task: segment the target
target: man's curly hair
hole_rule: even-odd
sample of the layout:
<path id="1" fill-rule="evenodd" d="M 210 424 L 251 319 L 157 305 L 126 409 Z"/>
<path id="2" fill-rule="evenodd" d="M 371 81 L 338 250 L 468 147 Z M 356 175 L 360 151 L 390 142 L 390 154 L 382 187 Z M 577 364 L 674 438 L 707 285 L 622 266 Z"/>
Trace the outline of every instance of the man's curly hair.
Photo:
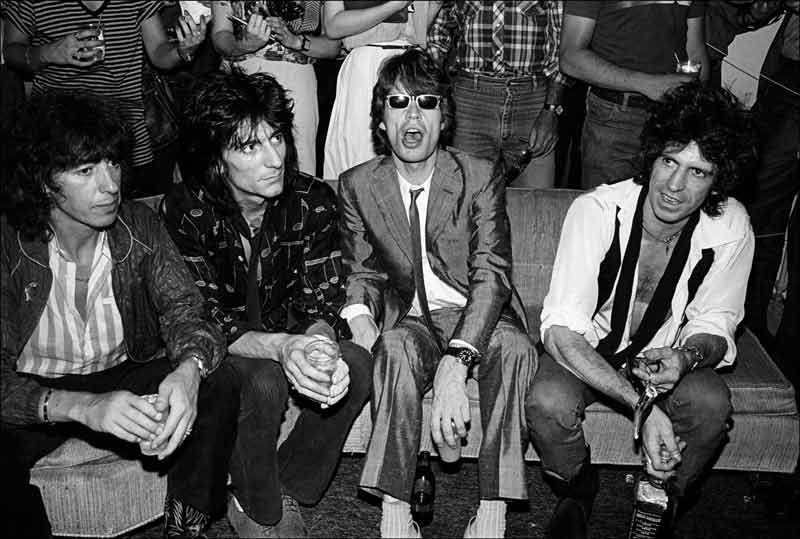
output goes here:
<path id="1" fill-rule="evenodd" d="M 114 102 L 106 98 L 79 91 L 54 91 L 31 98 L 7 118 L 3 138 L 3 184 L 2 188 L 3 210 L 11 226 L 18 230 L 25 239 L 48 241 L 51 231 L 48 223 L 54 199 L 61 191 L 56 175 L 83 165 L 108 160 L 122 164 L 123 179 L 127 173 L 127 163 L 131 147 L 130 133 Z"/>
<path id="2" fill-rule="evenodd" d="M 663 100 L 654 105 L 641 133 L 642 169 L 636 183 L 648 183 L 654 163 L 666 148 L 683 148 L 693 141 L 699 148 L 702 157 L 714 166 L 715 177 L 708 196 L 701 207 L 710 217 L 718 216 L 722 213 L 726 199 L 739 184 L 751 180 L 757 164 L 757 138 L 752 116 L 740 106 L 739 102 L 731 92 L 722 88 L 705 85 L 697 80 L 678 87 L 666 94 Z"/>
<path id="3" fill-rule="evenodd" d="M 447 74 L 439 68 L 430 55 L 420 49 L 412 48 L 399 55 L 388 58 L 382 65 L 377 81 L 374 87 L 371 105 L 371 126 L 373 145 L 377 155 L 390 155 L 392 151 L 386 132 L 380 128 L 386 103 L 386 98 L 396 84 L 401 84 L 411 95 L 432 94 L 441 95 L 440 108 L 443 125 L 440 133 L 439 146 L 446 146 L 450 141 L 455 123 L 455 113 L 451 85 Z"/>
<path id="4" fill-rule="evenodd" d="M 235 68 L 228 72 L 216 72 L 204 75 L 196 81 L 182 111 L 180 167 L 187 184 L 204 189 L 210 202 L 224 215 L 236 214 L 241 210 L 233 198 L 228 181 L 228 171 L 222 155 L 227 149 L 243 147 L 254 135 L 259 126 L 264 122 L 284 136 L 286 151 L 284 162 L 284 185 L 290 187 L 298 173 L 298 161 L 293 132 L 293 101 L 273 76 L 266 73 L 247 74 L 241 70 Z"/>

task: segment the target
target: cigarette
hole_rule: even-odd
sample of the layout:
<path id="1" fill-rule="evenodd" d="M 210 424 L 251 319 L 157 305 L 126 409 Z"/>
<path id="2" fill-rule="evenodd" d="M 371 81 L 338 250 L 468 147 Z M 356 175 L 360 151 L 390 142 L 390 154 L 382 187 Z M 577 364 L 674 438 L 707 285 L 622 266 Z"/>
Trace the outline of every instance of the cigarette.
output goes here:
<path id="1" fill-rule="evenodd" d="M 233 15 L 228 15 L 228 18 L 233 21 L 237 22 L 244 25 L 247 25 L 247 21 L 246 21 L 243 19 Z"/>

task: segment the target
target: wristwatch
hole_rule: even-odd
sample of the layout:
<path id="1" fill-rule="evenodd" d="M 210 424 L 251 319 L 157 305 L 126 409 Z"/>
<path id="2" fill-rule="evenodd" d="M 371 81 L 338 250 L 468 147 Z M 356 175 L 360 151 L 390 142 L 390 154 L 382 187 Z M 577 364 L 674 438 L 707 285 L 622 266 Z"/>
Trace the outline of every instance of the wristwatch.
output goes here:
<path id="1" fill-rule="evenodd" d="M 551 104 L 547 103 L 543 105 L 543 110 L 548 110 L 554 112 L 557 116 L 561 116 L 563 114 L 564 110 L 563 106 L 560 104 Z"/>
<path id="2" fill-rule="evenodd" d="M 471 367 L 481 359 L 482 355 L 478 352 L 466 347 L 449 346 L 445 351 L 445 355 L 449 355 L 454 357 L 462 364 L 469 368 Z"/>
<path id="3" fill-rule="evenodd" d="M 310 40 L 308 36 L 306 35 L 301 35 L 302 39 L 301 44 L 300 51 L 305 52 L 311 51 L 310 50 Z"/>

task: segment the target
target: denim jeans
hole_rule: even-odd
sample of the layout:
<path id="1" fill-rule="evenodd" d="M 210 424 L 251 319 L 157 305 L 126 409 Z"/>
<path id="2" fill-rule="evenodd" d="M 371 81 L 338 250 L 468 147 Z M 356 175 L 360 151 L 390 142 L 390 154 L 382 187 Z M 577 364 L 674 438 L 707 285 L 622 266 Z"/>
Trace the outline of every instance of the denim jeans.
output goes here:
<path id="1" fill-rule="evenodd" d="M 613 183 L 628 179 L 640 173 L 641 167 L 639 155 L 640 147 L 639 137 L 648 114 L 646 109 L 617 104 L 601 98 L 593 94 L 590 87 L 586 99 L 586 115 L 583 127 L 581 144 L 582 162 L 582 188 L 589 189 L 605 183 Z"/>
<path id="2" fill-rule="evenodd" d="M 161 462 L 149 459 L 153 464 L 165 469 L 168 479 L 168 496 L 176 498 L 207 514 L 214 514 L 224 509 L 226 500 L 226 479 L 235 431 L 235 420 L 239 407 L 239 389 L 232 369 L 224 362 L 200 384 L 197 405 L 197 414 L 191 434 L 170 457 Z M 138 446 L 121 440 L 110 434 L 95 432 L 78 423 L 37 424 L 28 426 L 9 425 L 3 422 L 0 443 L 8 494 L 25 490 L 30 481 L 30 470 L 39 459 L 62 444 L 70 437 L 78 437 L 99 447 L 111 450 L 127 458 L 142 458 Z M 103 393 L 116 390 L 127 390 L 140 395 L 158 392 L 159 383 L 174 369 L 168 359 L 162 358 L 143 363 L 128 361 L 110 369 L 87 375 L 69 375 L 59 378 L 34 377 L 40 384 L 57 389 Z"/>
<path id="3" fill-rule="evenodd" d="M 288 384 L 280 363 L 269 360 L 228 356 L 225 361 L 235 368 L 242 383 L 241 408 L 238 424 L 238 432 L 230 469 L 232 487 L 237 499 L 250 518 L 262 524 L 273 525 L 282 518 L 282 494 L 287 494 L 303 504 L 315 504 L 320 500 L 333 476 L 350 428 L 362 409 L 370 395 L 371 361 L 366 350 L 349 342 L 340 342 L 342 355 L 349 368 L 350 384 L 347 394 L 340 402 L 323 411 L 318 404 L 302 399 L 297 399 L 302 410 L 292 431 L 278 449 L 277 444 L 289 394 Z"/>
<path id="4" fill-rule="evenodd" d="M 506 168 L 514 164 L 529 145 L 531 129 L 544 104 L 546 97 L 546 86 L 531 77 L 506 80 L 478 75 L 460 74 L 454 79 L 453 94 L 455 105 L 455 127 L 453 139 L 453 147 L 489 160 L 500 160 Z M 555 163 L 555 151 L 533 160 L 513 183 L 513 187 L 552 187 L 554 183 Z"/>
<path id="5" fill-rule="evenodd" d="M 526 400 L 526 418 L 531 438 L 541 458 L 543 469 L 566 480 L 572 479 L 578 472 L 588 452 L 582 426 L 586 407 L 596 400 L 604 398 L 553 359 L 549 354 L 542 354 L 539 359 L 539 368 L 529 389 Z M 683 494 L 688 486 L 697 478 L 716 453 L 727 434 L 726 424 L 732 412 L 729 390 L 722 379 L 711 368 L 700 368 L 685 375 L 669 395 L 655 402 L 671 420 L 674 432 L 687 444 L 671 485 L 677 495 Z"/>

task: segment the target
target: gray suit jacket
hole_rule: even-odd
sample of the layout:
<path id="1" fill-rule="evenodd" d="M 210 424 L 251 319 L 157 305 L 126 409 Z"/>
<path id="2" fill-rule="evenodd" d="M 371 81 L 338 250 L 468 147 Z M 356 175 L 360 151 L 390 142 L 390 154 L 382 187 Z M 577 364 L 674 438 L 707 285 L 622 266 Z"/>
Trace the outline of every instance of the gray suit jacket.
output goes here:
<path id="1" fill-rule="evenodd" d="M 509 222 L 506 211 L 505 186 L 490 162 L 453 150 L 439 149 L 429 196 L 426 229 L 428 256 L 432 270 L 440 279 L 467 297 L 467 304 L 451 337 L 468 342 L 484 354 L 499 317 L 504 314 L 525 322 L 524 311 L 515 294 L 514 310 L 511 306 L 512 293 L 511 274 L 512 257 Z M 415 291 L 412 266 L 411 234 L 397 179 L 395 166 L 391 156 L 380 156 L 342 173 L 339 184 L 340 222 L 343 261 L 347 280 L 345 305 L 367 304 L 381 330 L 389 329 L 409 311 Z"/>

